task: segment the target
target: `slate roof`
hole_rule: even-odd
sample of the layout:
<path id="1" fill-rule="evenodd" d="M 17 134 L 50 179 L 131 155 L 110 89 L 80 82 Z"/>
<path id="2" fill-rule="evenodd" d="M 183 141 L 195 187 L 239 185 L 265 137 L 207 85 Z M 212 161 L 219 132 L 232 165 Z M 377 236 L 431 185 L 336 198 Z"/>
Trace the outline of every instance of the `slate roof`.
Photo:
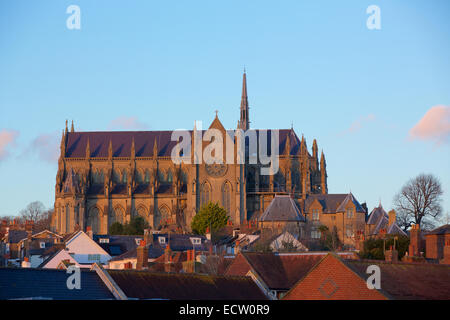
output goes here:
<path id="1" fill-rule="evenodd" d="M 92 158 L 100 157 L 104 158 L 108 157 L 109 142 L 112 141 L 112 149 L 113 157 L 130 157 L 131 153 L 131 148 L 133 137 L 135 142 L 135 152 L 136 157 L 152 157 L 155 139 L 156 139 L 158 150 L 158 156 L 170 157 L 172 148 L 178 143 L 171 140 L 172 131 L 106 131 L 102 132 L 68 132 L 67 137 L 65 158 L 85 158 L 88 139 Z M 284 154 L 284 150 L 286 146 L 286 139 L 289 134 L 291 150 L 289 154 L 294 155 L 299 154 L 301 141 L 292 129 L 279 129 L 279 154 Z M 267 133 L 268 141 L 268 150 L 270 151 L 270 145 L 271 132 Z M 258 138 L 261 130 L 253 129 L 252 131 L 256 131 L 256 135 Z M 193 131 L 189 130 L 191 136 Z M 207 131 L 203 130 L 203 133 Z"/>
<path id="2" fill-rule="evenodd" d="M 267 300 L 264 294 L 250 277 L 231 277 L 193 274 L 155 273 L 145 271 L 127 270 L 108 270 L 109 274 L 125 294 L 128 298 L 149 299 L 192 300 Z"/>
<path id="3" fill-rule="evenodd" d="M 8 233 L 8 243 L 16 243 L 21 242 L 19 241 L 27 237 L 27 231 L 23 230 L 9 230 Z"/>
<path id="4" fill-rule="evenodd" d="M 441 226 L 427 233 L 426 235 L 436 235 L 449 234 L 450 232 L 450 224 L 446 224 L 446 225 Z"/>
<path id="5" fill-rule="evenodd" d="M 373 209 L 369 215 L 367 220 L 367 224 L 375 224 L 379 223 L 380 216 L 381 217 L 385 216 L 384 217 L 388 218 L 388 215 L 381 205 L 381 203 L 379 206 Z"/>
<path id="6" fill-rule="evenodd" d="M 269 221 L 306 221 L 300 209 L 295 202 L 290 196 L 280 195 L 276 195 L 264 212 L 260 217 L 259 220 L 264 222 Z"/>
<path id="7" fill-rule="evenodd" d="M 305 203 L 305 208 L 306 212 L 310 213 L 310 209 L 309 209 L 313 202 L 317 199 L 322 207 L 322 213 L 333 213 L 345 211 L 344 209 L 346 204 L 350 201 L 354 203 L 356 208 L 356 212 L 366 213 L 364 209 L 361 205 L 351 193 L 347 194 L 312 194 L 307 196 Z"/>
<path id="8" fill-rule="evenodd" d="M 81 271 L 81 290 L 69 290 L 66 284 L 68 275 L 65 270 L 47 269 L 15 268 L 0 268 L 0 300 L 11 299 L 27 299 L 31 298 L 63 300 L 80 300 L 113 299 L 113 296 L 98 276 L 95 271 Z"/>
<path id="9" fill-rule="evenodd" d="M 137 248 L 134 248 L 118 256 L 116 256 L 109 261 L 118 261 L 126 259 L 133 259 L 137 258 Z M 162 248 L 158 248 L 153 246 L 149 246 L 148 255 L 149 259 L 155 259 L 159 257 L 164 254 L 164 250 Z"/>
<path id="10" fill-rule="evenodd" d="M 448 300 L 450 296 L 450 265 L 444 265 L 425 263 L 387 263 L 383 261 L 352 261 L 344 260 L 344 263 L 352 270 L 365 280 L 369 276 L 366 272 L 368 266 L 375 264 L 380 267 L 381 275 L 381 292 L 391 298 L 396 299 L 407 300 L 411 299 L 418 300 L 424 299 L 439 300 Z"/>
<path id="11" fill-rule="evenodd" d="M 153 245 L 156 248 L 160 247 L 164 249 L 170 241 L 170 246 L 171 250 L 176 251 L 183 251 L 190 250 L 194 248 L 190 238 L 201 238 L 201 244 L 195 244 L 195 251 L 209 251 L 210 241 L 207 240 L 205 236 L 198 235 L 184 234 L 170 234 L 170 240 L 169 238 L 169 234 L 158 234 L 156 233 L 152 235 L 153 237 Z M 165 244 L 159 244 L 159 237 L 165 237 Z"/>
<path id="12" fill-rule="evenodd" d="M 267 253 L 245 252 L 238 255 L 227 269 L 224 275 L 245 275 L 252 269 L 259 275 L 267 286 L 272 290 L 289 290 L 295 283 L 306 275 L 327 253 L 317 254 L 279 254 Z"/>
<path id="13" fill-rule="evenodd" d="M 93 240 L 109 254 L 112 256 L 116 256 L 121 255 L 131 250 L 135 249 L 139 245 L 136 243 L 136 239 L 143 239 L 143 236 L 116 235 L 102 235 L 96 234 L 93 236 Z M 107 239 L 110 241 L 107 243 L 100 243 L 100 239 Z"/>

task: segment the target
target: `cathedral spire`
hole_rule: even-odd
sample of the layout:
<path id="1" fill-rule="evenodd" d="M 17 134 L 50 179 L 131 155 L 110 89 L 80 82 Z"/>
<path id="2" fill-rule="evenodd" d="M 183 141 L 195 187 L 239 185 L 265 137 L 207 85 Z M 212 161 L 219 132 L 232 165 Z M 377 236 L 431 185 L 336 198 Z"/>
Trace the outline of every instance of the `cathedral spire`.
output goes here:
<path id="1" fill-rule="evenodd" d="M 315 138 L 313 141 L 312 152 L 313 150 L 313 158 L 318 159 L 318 151 L 317 142 Z"/>
<path id="2" fill-rule="evenodd" d="M 74 124 L 72 119 L 71 126 L 71 131 L 69 131 L 73 133 L 74 131 Z"/>
<path id="3" fill-rule="evenodd" d="M 242 91 L 242 92 L 240 108 L 240 115 L 239 128 L 245 131 L 249 129 L 250 128 L 248 98 L 247 93 L 247 89 L 246 72 L 244 68 Z"/>
<path id="4" fill-rule="evenodd" d="M 60 149 L 60 157 L 63 158 L 65 157 L 65 135 L 63 130 L 62 135 Z"/>
<path id="5" fill-rule="evenodd" d="M 326 164 L 325 157 L 323 152 L 322 150 L 320 164 L 321 182 L 321 190 L 322 194 L 326 194 L 328 193 L 327 184 L 327 179 Z"/>
<path id="6" fill-rule="evenodd" d="M 69 133 L 68 132 L 68 121 L 66 118 L 65 125 L 65 134 Z"/>

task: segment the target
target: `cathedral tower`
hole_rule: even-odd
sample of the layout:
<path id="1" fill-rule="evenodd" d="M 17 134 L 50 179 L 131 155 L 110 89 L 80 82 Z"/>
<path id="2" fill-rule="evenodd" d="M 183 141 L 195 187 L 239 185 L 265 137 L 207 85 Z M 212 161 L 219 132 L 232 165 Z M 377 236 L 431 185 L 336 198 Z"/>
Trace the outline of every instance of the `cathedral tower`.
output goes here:
<path id="1" fill-rule="evenodd" d="M 249 129 L 250 128 L 248 99 L 247 92 L 246 73 L 244 68 L 243 81 L 242 92 L 240 108 L 240 115 L 239 128 L 245 131 Z"/>

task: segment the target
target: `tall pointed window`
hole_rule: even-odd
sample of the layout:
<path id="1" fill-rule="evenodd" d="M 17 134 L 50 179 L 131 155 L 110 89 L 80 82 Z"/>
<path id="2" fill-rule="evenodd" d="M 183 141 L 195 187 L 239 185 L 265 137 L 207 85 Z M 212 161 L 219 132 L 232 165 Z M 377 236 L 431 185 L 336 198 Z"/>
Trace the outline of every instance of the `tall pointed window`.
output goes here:
<path id="1" fill-rule="evenodd" d="M 100 224 L 99 221 L 100 217 L 99 210 L 97 207 L 94 207 L 89 210 L 87 225 L 91 227 L 93 233 L 95 234 L 99 233 L 99 228 Z"/>
<path id="2" fill-rule="evenodd" d="M 211 191 L 210 188 L 209 184 L 206 182 L 202 184 L 200 192 L 201 198 L 201 207 L 202 207 L 210 202 Z"/>
<path id="3" fill-rule="evenodd" d="M 222 191 L 222 205 L 229 215 L 231 212 L 231 187 L 229 183 L 225 183 L 223 186 Z"/>
<path id="4" fill-rule="evenodd" d="M 70 211 L 69 204 L 67 204 L 66 207 L 66 212 L 65 217 L 66 225 L 65 232 L 68 233 L 70 232 L 70 220 L 71 222 L 70 215 Z"/>

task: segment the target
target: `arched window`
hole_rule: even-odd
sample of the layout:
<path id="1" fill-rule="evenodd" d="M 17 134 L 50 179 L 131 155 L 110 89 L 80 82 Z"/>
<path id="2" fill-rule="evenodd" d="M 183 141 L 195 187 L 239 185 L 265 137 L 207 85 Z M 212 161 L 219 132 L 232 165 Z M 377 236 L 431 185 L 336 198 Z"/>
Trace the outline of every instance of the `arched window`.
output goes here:
<path id="1" fill-rule="evenodd" d="M 173 175 L 171 170 L 170 169 L 167 173 L 167 180 L 166 180 L 168 183 L 172 183 L 173 179 Z"/>
<path id="2" fill-rule="evenodd" d="M 229 183 L 225 183 L 223 186 L 222 191 L 222 205 L 223 207 L 227 212 L 230 216 L 231 210 L 231 187 Z"/>
<path id="3" fill-rule="evenodd" d="M 126 184 L 128 179 L 128 175 L 126 170 L 123 171 L 122 183 Z"/>
<path id="4" fill-rule="evenodd" d="M 68 233 L 70 232 L 70 211 L 69 204 L 66 204 L 66 212 L 65 216 L 66 224 L 65 232 Z"/>
<path id="5" fill-rule="evenodd" d="M 100 216 L 98 207 L 94 207 L 89 210 L 87 225 L 91 227 L 93 233 L 96 234 L 99 232 L 99 220 Z"/>
<path id="6" fill-rule="evenodd" d="M 139 216 L 145 219 L 146 221 L 147 219 L 147 212 L 146 208 L 141 205 L 142 206 L 140 206 L 136 209 L 136 213 L 138 217 Z"/>
<path id="7" fill-rule="evenodd" d="M 120 183 L 120 174 L 118 170 L 119 169 L 114 169 L 113 172 L 113 182 L 116 183 Z"/>
<path id="8" fill-rule="evenodd" d="M 58 211 L 57 226 L 59 232 L 62 232 L 62 228 L 63 228 L 62 222 L 61 207 L 58 207 Z"/>
<path id="9" fill-rule="evenodd" d="M 162 222 L 166 223 L 170 217 L 170 213 L 169 209 L 165 206 L 163 206 L 159 208 L 159 220 L 160 224 Z"/>
<path id="10" fill-rule="evenodd" d="M 148 169 L 146 169 L 145 172 L 145 177 L 144 182 L 147 184 L 151 183 L 150 182 L 150 173 Z"/>
<path id="11" fill-rule="evenodd" d="M 74 213 L 75 217 L 74 220 L 74 225 L 78 225 L 80 224 L 79 217 L 79 209 L 80 205 L 79 204 L 75 206 Z"/>
<path id="12" fill-rule="evenodd" d="M 202 207 L 210 202 L 211 191 L 210 188 L 209 184 L 206 182 L 202 184 L 200 192 L 201 202 L 201 207 Z"/>

